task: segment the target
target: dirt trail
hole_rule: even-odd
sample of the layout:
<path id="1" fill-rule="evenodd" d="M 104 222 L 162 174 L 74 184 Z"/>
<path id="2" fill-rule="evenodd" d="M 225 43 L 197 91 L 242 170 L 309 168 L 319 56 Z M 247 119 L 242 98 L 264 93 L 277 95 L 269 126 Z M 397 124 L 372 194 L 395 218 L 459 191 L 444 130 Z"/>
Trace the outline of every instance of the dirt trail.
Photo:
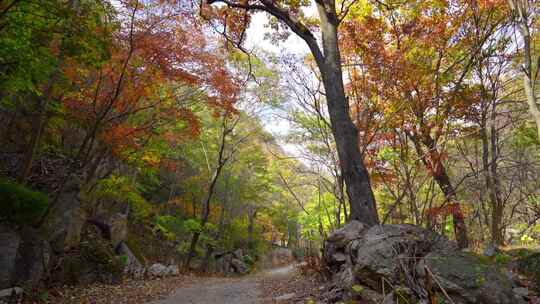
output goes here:
<path id="1" fill-rule="evenodd" d="M 271 279 L 284 278 L 290 275 L 294 272 L 294 265 L 279 268 L 240 278 L 216 278 L 210 279 L 198 284 L 182 287 L 176 290 L 175 294 L 169 298 L 149 303 L 150 304 L 245 304 L 258 304 L 263 303 L 263 293 L 261 287 L 261 280 L 271 278 Z"/>

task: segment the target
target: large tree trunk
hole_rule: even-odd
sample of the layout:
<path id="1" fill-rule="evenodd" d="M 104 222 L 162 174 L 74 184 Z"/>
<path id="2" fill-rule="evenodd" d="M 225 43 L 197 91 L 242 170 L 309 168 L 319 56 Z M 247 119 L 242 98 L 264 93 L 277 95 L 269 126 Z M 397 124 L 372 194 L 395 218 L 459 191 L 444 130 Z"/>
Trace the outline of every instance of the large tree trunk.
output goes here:
<path id="1" fill-rule="evenodd" d="M 260 0 L 258 4 L 253 4 L 248 1 L 214 0 L 207 0 L 208 5 L 218 2 L 225 3 L 228 7 L 244 9 L 248 11 L 264 11 L 270 14 L 288 26 L 297 36 L 305 41 L 314 57 L 320 72 L 326 96 L 332 131 L 334 136 L 343 177 L 346 185 L 350 206 L 350 220 L 359 220 L 368 225 L 374 225 L 379 223 L 375 201 L 371 187 L 368 173 L 363 162 L 363 156 L 359 149 L 358 132 L 350 117 L 348 100 L 345 95 L 340 54 L 338 43 L 338 30 L 339 22 L 336 11 L 336 0 L 319 0 L 315 1 L 318 8 L 322 38 L 322 50 L 317 39 L 310 29 L 285 7 L 273 0 Z"/>
<path id="2" fill-rule="evenodd" d="M 345 182 L 350 205 L 350 215 L 349 220 L 358 220 L 368 225 L 375 225 L 379 223 L 375 200 L 372 190 L 368 173 L 363 162 L 363 156 L 359 150 L 358 131 L 350 116 L 348 99 L 345 95 L 345 90 L 343 85 L 341 59 L 338 43 L 338 21 L 335 12 L 334 1 L 328 1 L 326 5 L 317 4 L 321 22 L 322 42 L 324 57 L 317 61 L 325 90 L 332 131 L 335 139 L 342 175 Z"/>

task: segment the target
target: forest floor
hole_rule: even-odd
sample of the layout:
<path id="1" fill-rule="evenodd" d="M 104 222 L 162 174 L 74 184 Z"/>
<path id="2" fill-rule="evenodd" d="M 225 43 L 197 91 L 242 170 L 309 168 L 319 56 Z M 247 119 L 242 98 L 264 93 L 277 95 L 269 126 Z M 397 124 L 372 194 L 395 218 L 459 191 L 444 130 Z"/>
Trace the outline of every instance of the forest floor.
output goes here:
<path id="1" fill-rule="evenodd" d="M 306 294 L 313 290 L 313 282 L 307 278 L 300 275 L 294 265 L 291 265 L 261 272 L 251 275 L 238 278 L 212 278 L 201 282 L 180 287 L 171 297 L 153 302 L 151 304 L 189 304 L 193 303 L 202 304 L 215 304 L 220 303 L 243 304 L 297 303 L 306 299 Z"/>
<path id="2" fill-rule="evenodd" d="M 282 304 L 297 303 L 303 303 L 312 296 L 314 292 L 318 290 L 316 281 L 310 279 L 299 274 L 294 264 L 241 277 L 205 277 L 190 275 L 183 275 L 168 278 L 145 280 L 129 280 L 117 285 L 95 284 L 83 287 L 71 287 L 65 286 L 49 291 L 46 302 L 61 304 L 121 304 L 125 303 L 136 304 L 235 304 L 265 304 L 278 303 Z"/>

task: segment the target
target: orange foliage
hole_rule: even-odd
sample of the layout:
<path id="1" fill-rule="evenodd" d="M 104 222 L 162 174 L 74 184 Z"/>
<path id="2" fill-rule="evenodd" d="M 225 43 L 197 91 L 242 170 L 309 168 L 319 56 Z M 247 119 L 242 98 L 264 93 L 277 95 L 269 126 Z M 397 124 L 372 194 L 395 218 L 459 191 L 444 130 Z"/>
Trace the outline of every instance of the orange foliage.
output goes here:
<path id="1" fill-rule="evenodd" d="M 172 145 L 177 144 L 188 137 L 193 137 L 199 135 L 199 121 L 190 108 L 193 102 L 204 100 L 209 106 L 232 110 L 239 91 L 239 80 L 229 72 L 226 65 L 226 55 L 218 49 L 209 46 L 208 37 L 190 9 L 184 5 L 173 5 L 161 0 L 159 4 L 151 3 L 141 6 L 133 21 L 133 31 L 129 22 L 117 34 L 111 50 L 111 59 L 98 68 L 66 64 L 65 72 L 69 80 L 78 90 L 64 97 L 64 104 L 70 117 L 77 122 L 87 135 L 107 145 L 111 151 L 119 156 L 128 149 L 135 150 L 146 144 L 151 137 L 159 134 Z M 179 121 L 183 121 L 185 127 L 180 131 L 177 126 Z M 135 9 L 127 4 L 126 9 Z"/>
<path id="2" fill-rule="evenodd" d="M 352 116 L 358 127 L 361 147 L 365 152 L 366 163 L 384 176 L 385 167 L 374 159 L 381 147 L 396 146 L 404 143 L 408 137 L 415 137 L 429 152 L 426 156 L 428 170 L 433 174 L 437 174 L 446 155 L 439 147 L 440 139 L 457 135 L 456 124 L 477 115 L 476 106 L 480 100 L 480 94 L 474 86 L 462 81 L 470 69 L 469 61 L 482 37 L 491 35 L 506 13 L 504 1 L 497 0 L 489 1 L 450 0 L 440 1 L 403 1 L 397 13 L 385 7 L 379 7 L 377 13 L 363 18 L 344 20 L 340 41 L 349 81 L 347 88 L 351 103 Z"/>

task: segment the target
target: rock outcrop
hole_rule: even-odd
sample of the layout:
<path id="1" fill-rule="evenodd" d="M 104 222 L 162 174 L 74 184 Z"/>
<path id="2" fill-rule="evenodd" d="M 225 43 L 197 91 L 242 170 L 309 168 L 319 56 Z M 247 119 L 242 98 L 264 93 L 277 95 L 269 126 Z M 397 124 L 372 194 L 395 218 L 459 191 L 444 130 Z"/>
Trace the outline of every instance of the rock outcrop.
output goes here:
<path id="1" fill-rule="evenodd" d="M 51 259 L 51 249 L 47 241 L 40 236 L 39 232 L 33 229 L 27 228 L 16 230 L 4 225 L 0 225 L 0 247 L 4 251 L 0 255 L 0 289 L 10 288 L 15 285 L 36 285 L 48 271 Z"/>
<path id="2" fill-rule="evenodd" d="M 48 215 L 44 224 L 44 229 L 50 244 L 54 252 L 60 254 L 79 247 L 83 227 L 87 219 L 87 215 L 83 208 L 79 195 L 80 190 L 76 183 L 72 182 L 66 186 L 65 191 L 61 193 L 56 204 Z"/>
<path id="3" fill-rule="evenodd" d="M 87 223 L 83 228 L 80 246 L 78 250 L 67 252 L 63 255 L 57 268 L 54 270 L 52 280 L 66 284 L 89 284 L 94 282 L 98 282 L 112 284 L 121 282 L 123 276 L 124 262 L 115 252 L 109 240 L 102 236 L 102 231 L 97 227 L 91 224 Z"/>
<path id="4" fill-rule="evenodd" d="M 325 245 L 324 257 L 328 267 L 333 274 L 334 288 L 342 288 L 339 297 L 358 298 L 370 303 L 377 299 L 391 303 L 393 297 L 409 298 L 413 303 L 425 301 L 433 294 L 443 302 L 451 298 L 453 303 L 507 304 L 524 303 L 522 297 L 513 292 L 514 283 L 495 266 L 488 263 L 474 254 L 458 250 L 453 243 L 437 233 L 412 225 L 385 225 L 368 228 L 359 222 L 353 221 L 329 237 Z M 390 292 L 394 295 L 387 299 Z"/>
<path id="5" fill-rule="evenodd" d="M 0 304 L 1 304 L 22 303 L 23 295 L 24 295 L 24 291 L 22 288 L 18 287 L 14 287 L 12 288 L 11 288 L 0 290 Z"/>
<path id="6" fill-rule="evenodd" d="M 215 265 L 216 271 L 224 274 L 231 274 L 235 273 L 240 274 L 245 274 L 249 272 L 249 268 L 243 260 L 243 254 L 241 250 L 237 250 L 233 252 L 221 253 L 214 256 L 215 261 Z"/>
<path id="7" fill-rule="evenodd" d="M 144 266 L 135 255 L 127 245 L 126 243 L 122 242 L 117 246 L 117 254 L 125 259 L 124 264 L 124 274 L 132 277 L 138 279 L 143 277 L 146 271 Z"/>
<path id="8" fill-rule="evenodd" d="M 0 254 L 0 269 L 3 269 L 0 273 L 0 289 L 2 289 L 10 287 L 14 276 L 16 266 L 15 262 L 16 260 L 17 254 L 21 240 L 19 235 L 17 232 L 5 225 L 0 225 L 0 247 L 2 250 L 2 254 Z"/>

